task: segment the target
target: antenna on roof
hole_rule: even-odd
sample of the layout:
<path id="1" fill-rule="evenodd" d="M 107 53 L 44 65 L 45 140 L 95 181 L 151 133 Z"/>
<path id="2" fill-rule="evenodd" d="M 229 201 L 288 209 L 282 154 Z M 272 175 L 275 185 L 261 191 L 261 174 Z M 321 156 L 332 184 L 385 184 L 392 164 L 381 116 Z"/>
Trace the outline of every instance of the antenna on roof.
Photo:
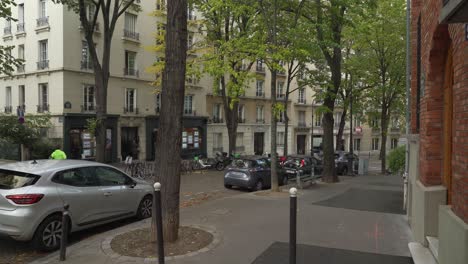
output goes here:
<path id="1" fill-rule="evenodd" d="M 35 158 L 31 164 L 37 164 L 37 162 Z"/>

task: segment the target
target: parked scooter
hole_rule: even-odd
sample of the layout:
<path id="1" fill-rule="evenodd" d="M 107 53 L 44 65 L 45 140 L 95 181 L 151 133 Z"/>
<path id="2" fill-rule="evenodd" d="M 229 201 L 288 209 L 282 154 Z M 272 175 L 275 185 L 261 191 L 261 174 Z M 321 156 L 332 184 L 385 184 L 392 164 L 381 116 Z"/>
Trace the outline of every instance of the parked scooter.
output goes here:
<path id="1" fill-rule="evenodd" d="M 222 153 L 218 151 L 217 153 L 216 151 L 216 159 L 215 157 L 216 163 L 215 168 L 219 171 L 221 171 L 225 169 L 232 161 L 232 156 L 227 156 L 229 155 L 225 152 L 222 152 Z"/>
<path id="2" fill-rule="evenodd" d="M 202 158 L 202 156 L 200 155 L 194 158 L 196 162 L 196 168 L 194 169 L 210 169 L 215 168 L 217 164 L 217 160 L 209 158 Z"/>

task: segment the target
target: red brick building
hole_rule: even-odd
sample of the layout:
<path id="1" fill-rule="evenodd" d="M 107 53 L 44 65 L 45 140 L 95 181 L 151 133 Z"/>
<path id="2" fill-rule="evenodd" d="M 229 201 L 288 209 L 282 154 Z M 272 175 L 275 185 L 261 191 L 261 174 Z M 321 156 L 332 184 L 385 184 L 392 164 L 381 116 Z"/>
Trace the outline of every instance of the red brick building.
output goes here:
<path id="1" fill-rule="evenodd" d="M 424 246 L 428 246 L 440 264 L 468 264 L 468 0 L 411 0 L 411 119 L 410 154 L 408 213 L 410 224 L 417 242 Z"/>

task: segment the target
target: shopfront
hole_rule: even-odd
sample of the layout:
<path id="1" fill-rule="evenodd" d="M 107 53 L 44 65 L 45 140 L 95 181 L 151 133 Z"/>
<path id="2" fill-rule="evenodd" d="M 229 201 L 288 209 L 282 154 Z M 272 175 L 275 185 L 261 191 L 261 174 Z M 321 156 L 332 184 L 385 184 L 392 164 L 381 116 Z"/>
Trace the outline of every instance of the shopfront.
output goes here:
<path id="1" fill-rule="evenodd" d="M 76 114 L 65 114 L 64 119 L 64 150 L 70 159 L 79 159 L 94 160 L 96 156 L 96 139 L 88 129 L 87 126 L 87 120 L 95 117 L 94 115 Z M 105 161 L 110 163 L 111 162 L 117 162 L 117 124 L 118 116 L 113 115 L 107 117 L 106 124 L 106 146 Z"/>
<path id="2" fill-rule="evenodd" d="M 183 119 L 182 144 L 182 155 L 181 155 L 183 159 L 190 159 L 198 155 L 207 156 L 206 136 L 207 137 L 207 117 L 186 117 Z M 159 119 L 156 115 L 156 117 L 146 117 L 146 128 L 147 138 L 152 140 L 147 140 L 146 145 L 147 150 L 146 155 L 148 160 L 155 160 L 156 141 L 158 133 L 159 123 Z"/>

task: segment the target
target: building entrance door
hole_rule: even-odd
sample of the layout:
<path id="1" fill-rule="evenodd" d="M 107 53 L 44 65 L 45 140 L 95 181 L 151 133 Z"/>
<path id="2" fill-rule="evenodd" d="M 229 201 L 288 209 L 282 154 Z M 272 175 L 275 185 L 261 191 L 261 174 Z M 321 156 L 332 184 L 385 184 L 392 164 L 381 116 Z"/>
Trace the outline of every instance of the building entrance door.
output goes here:
<path id="1" fill-rule="evenodd" d="M 306 154 L 305 153 L 306 145 L 306 135 L 297 135 L 297 154 L 302 155 Z"/>
<path id="2" fill-rule="evenodd" d="M 264 133 L 262 132 L 256 132 L 258 133 L 254 133 L 254 154 L 257 155 L 263 155 L 264 151 Z"/>
<path id="3" fill-rule="evenodd" d="M 131 156 L 134 159 L 138 159 L 139 145 L 138 131 L 138 127 L 122 127 L 121 130 L 121 152 L 122 160 L 125 160 L 127 156 Z"/>
<path id="4" fill-rule="evenodd" d="M 452 131 L 453 109 L 453 61 L 452 46 L 450 46 L 447 56 L 445 69 L 444 90 L 444 104 L 443 127 L 443 166 L 444 184 L 447 189 L 447 203 L 451 205 L 452 187 Z"/>

